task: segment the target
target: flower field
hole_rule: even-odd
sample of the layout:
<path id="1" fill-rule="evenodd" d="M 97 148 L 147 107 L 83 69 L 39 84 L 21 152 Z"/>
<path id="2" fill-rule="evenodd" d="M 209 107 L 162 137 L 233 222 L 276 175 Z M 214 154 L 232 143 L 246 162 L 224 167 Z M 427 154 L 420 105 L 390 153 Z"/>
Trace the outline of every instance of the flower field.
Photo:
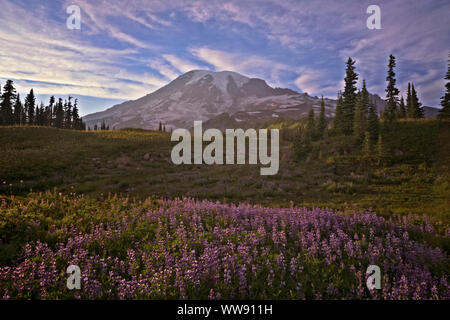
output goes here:
<path id="1" fill-rule="evenodd" d="M 267 208 L 242 204 L 238 206 L 190 199 L 160 200 L 152 198 L 139 202 L 126 198 L 110 197 L 98 200 L 72 194 L 67 196 L 51 192 L 31 195 L 25 198 L 6 197 L 0 200 L 1 261 L 0 274 L 0 296 L 4 299 L 226 299 L 444 299 L 450 299 L 449 270 L 449 257 L 445 251 L 431 245 L 431 239 L 448 238 L 449 231 L 438 222 L 412 216 L 389 220 L 369 212 L 340 213 L 325 209 L 285 208 Z M 366 269 L 371 263 L 380 266 L 382 274 L 382 289 L 370 291 L 366 288 Z M 81 268 L 81 290 L 68 290 L 66 269 L 71 263 Z"/>

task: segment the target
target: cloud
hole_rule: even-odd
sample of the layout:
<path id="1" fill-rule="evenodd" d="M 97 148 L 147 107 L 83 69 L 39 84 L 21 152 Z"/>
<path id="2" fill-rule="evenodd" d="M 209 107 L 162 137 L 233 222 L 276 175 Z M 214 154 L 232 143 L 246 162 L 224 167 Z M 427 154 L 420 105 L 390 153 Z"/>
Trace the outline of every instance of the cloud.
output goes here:
<path id="1" fill-rule="evenodd" d="M 194 63 L 184 59 L 182 59 L 174 55 L 169 54 L 165 54 L 164 56 L 163 54 L 163 58 L 171 64 L 177 70 L 183 73 L 185 73 L 189 71 L 197 69 L 201 69 L 202 67 Z"/>
<path id="2" fill-rule="evenodd" d="M 213 66 L 216 71 L 234 71 L 249 76 L 263 78 L 273 85 L 278 86 L 280 83 L 280 72 L 287 71 L 293 69 L 289 65 L 260 56 L 252 54 L 232 53 L 221 50 L 204 47 L 200 47 L 198 48 L 194 48 L 190 50 L 195 57 Z"/>
<path id="3" fill-rule="evenodd" d="M 299 76 L 293 81 L 297 88 L 311 95 L 323 95 L 327 97 L 335 98 L 335 94 L 337 93 L 340 88 L 343 88 L 344 82 L 343 80 L 336 82 L 332 83 L 326 80 L 327 76 L 320 70 L 302 67 L 298 69 Z"/>
<path id="4" fill-rule="evenodd" d="M 342 85 L 345 58 L 349 56 L 357 60 L 357 70 L 371 92 L 384 93 L 387 59 L 391 52 L 397 57 L 397 77 L 400 90 L 409 81 L 415 81 L 425 104 L 436 105 L 441 94 L 450 37 L 447 13 L 450 8 L 448 0 L 412 3 L 405 1 L 381 2 L 382 30 L 368 30 L 365 25 L 367 17 L 366 9 L 370 2 L 345 0 L 340 1 L 272 0 L 243 1 L 237 0 L 194 0 L 188 6 L 184 0 L 132 0 L 128 1 L 100 0 L 65 0 L 28 4 L 20 1 L 0 0 L 2 9 L 0 13 L 0 79 L 15 78 L 23 86 L 34 85 L 37 90 L 62 92 L 112 98 L 136 98 L 162 86 L 182 73 L 193 69 L 232 70 L 246 75 L 265 79 L 273 86 L 299 88 L 312 94 L 335 95 Z M 65 21 L 54 13 L 65 15 L 65 8 L 70 4 L 78 4 L 82 10 L 82 32 L 67 31 Z"/>
<path id="5" fill-rule="evenodd" d="M 150 90 L 158 88 L 166 84 L 167 80 L 145 72 L 133 73 L 122 67 L 125 61 L 131 56 L 139 52 L 134 49 L 113 49 L 94 46 L 74 36 L 74 32 L 69 31 L 63 26 L 59 25 L 43 16 L 30 17 L 30 12 L 10 2 L 4 2 L 0 16 L 3 25 L 0 29 L 0 79 L 15 79 L 19 90 L 29 90 L 32 85 L 39 94 L 75 94 L 106 98 L 126 99 L 137 98 L 145 94 Z M 24 18 L 17 21 L 16 16 L 20 16 Z"/>
<path id="6" fill-rule="evenodd" d="M 148 7 L 148 3 L 147 5 L 138 1 L 132 1 L 128 2 L 99 0 L 94 1 L 86 0 L 78 0 L 76 4 L 81 7 L 83 19 L 83 26 L 88 27 L 91 33 L 96 33 L 107 32 L 108 35 L 120 41 L 131 44 L 139 48 L 158 49 L 158 47 L 150 43 L 140 40 L 125 32 L 120 30 L 116 27 L 117 23 L 114 18 L 128 19 L 152 30 L 171 25 L 170 21 L 163 20 L 148 12 L 141 15 L 137 13 Z M 64 8 L 74 3 L 70 0 L 66 0 Z"/>

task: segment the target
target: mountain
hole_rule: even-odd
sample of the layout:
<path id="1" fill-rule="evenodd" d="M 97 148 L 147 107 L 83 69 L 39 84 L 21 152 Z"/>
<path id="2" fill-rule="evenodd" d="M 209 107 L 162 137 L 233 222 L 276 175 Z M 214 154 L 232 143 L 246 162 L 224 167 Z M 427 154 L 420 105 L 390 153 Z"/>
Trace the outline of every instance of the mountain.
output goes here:
<path id="1" fill-rule="evenodd" d="M 426 106 L 423 107 L 424 113 L 425 118 L 433 118 L 437 117 L 438 114 L 440 109 L 432 107 Z"/>
<path id="2" fill-rule="evenodd" d="M 154 92 L 139 99 L 122 103 L 104 111 L 84 116 L 83 120 L 91 127 L 104 121 L 112 128 L 138 127 L 148 129 L 157 129 L 161 121 L 168 128 L 190 128 L 195 120 L 207 121 L 221 114 L 233 115 L 242 112 L 253 112 L 276 117 L 282 114 L 297 117 L 307 113 L 311 105 L 318 105 L 319 99 L 288 89 L 270 87 L 263 79 L 249 78 L 237 73 L 228 71 L 216 72 L 201 70 L 193 70 L 182 75 L 167 85 Z M 331 100 L 327 100 L 327 108 L 329 115 L 333 113 L 335 103 Z M 241 120 L 236 118 L 237 123 Z"/>
<path id="3" fill-rule="evenodd" d="M 180 76 L 165 86 L 139 99 L 116 105 L 104 111 L 88 115 L 83 118 L 84 122 L 92 128 L 95 124 L 100 125 L 103 121 L 112 128 L 118 129 L 130 127 L 148 129 L 157 129 L 160 122 L 165 125 L 167 129 L 176 128 L 191 128 L 195 120 L 203 120 L 205 128 L 210 127 L 221 129 L 239 127 L 243 127 L 278 119 L 297 119 L 307 114 L 311 107 L 318 113 L 320 108 L 320 98 L 314 97 L 285 88 L 272 88 L 263 79 L 250 78 L 235 72 L 226 71 L 218 72 L 203 70 L 193 70 Z M 326 115 L 331 118 L 335 113 L 336 100 L 330 99 L 324 99 L 325 103 Z M 371 95 L 372 99 L 376 101 L 379 111 L 384 109 L 385 103 L 378 95 Z"/>

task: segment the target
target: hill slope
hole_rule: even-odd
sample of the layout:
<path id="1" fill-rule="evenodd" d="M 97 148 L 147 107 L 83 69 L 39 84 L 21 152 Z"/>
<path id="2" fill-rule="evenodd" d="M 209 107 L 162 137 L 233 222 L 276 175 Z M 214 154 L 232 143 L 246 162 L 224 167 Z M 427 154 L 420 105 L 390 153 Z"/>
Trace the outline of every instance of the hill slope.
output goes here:
<path id="1" fill-rule="evenodd" d="M 260 165 L 227 165 L 219 166 L 197 165 L 175 165 L 170 161 L 171 143 L 169 134 L 138 130 L 95 132 L 78 132 L 46 128 L 26 127 L 0 128 L 0 194 L 26 194 L 29 190 L 44 191 L 56 187 L 63 192 L 79 192 L 96 196 L 110 192 L 126 194 L 138 197 L 146 197 L 151 194 L 168 197 L 192 196 L 197 198 L 237 202 L 244 201 L 254 203 L 289 205 L 290 201 L 300 205 L 330 207 L 343 209 L 353 204 L 363 208 L 374 208 L 378 214 L 409 213 L 428 214 L 440 217 L 449 217 L 448 200 L 450 196 L 448 140 L 450 129 L 433 120 L 401 122 L 398 134 L 384 138 L 390 161 L 382 166 L 366 167 L 359 162 L 360 149 L 351 138 L 331 137 L 314 145 L 317 151 L 307 161 L 296 163 L 293 159 L 289 142 L 282 140 L 280 148 L 280 170 L 277 175 L 269 177 L 260 176 Z"/>

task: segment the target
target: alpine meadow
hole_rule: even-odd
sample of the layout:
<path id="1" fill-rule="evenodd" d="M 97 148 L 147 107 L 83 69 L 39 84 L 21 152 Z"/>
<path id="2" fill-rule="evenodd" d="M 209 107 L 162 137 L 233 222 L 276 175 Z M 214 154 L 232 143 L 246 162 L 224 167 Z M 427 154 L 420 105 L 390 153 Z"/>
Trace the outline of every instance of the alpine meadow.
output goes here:
<path id="1" fill-rule="evenodd" d="M 189 304 L 189 300 L 450 300 L 450 67 L 448 1 L 425 1 L 413 5 L 404 0 L 374 5 L 367 1 L 196 1 L 65 1 L 0 0 L 0 275 L 0 300 L 183 300 L 181 311 L 198 310 L 214 317 L 214 308 Z M 254 316 L 259 309 L 250 306 Z"/>

